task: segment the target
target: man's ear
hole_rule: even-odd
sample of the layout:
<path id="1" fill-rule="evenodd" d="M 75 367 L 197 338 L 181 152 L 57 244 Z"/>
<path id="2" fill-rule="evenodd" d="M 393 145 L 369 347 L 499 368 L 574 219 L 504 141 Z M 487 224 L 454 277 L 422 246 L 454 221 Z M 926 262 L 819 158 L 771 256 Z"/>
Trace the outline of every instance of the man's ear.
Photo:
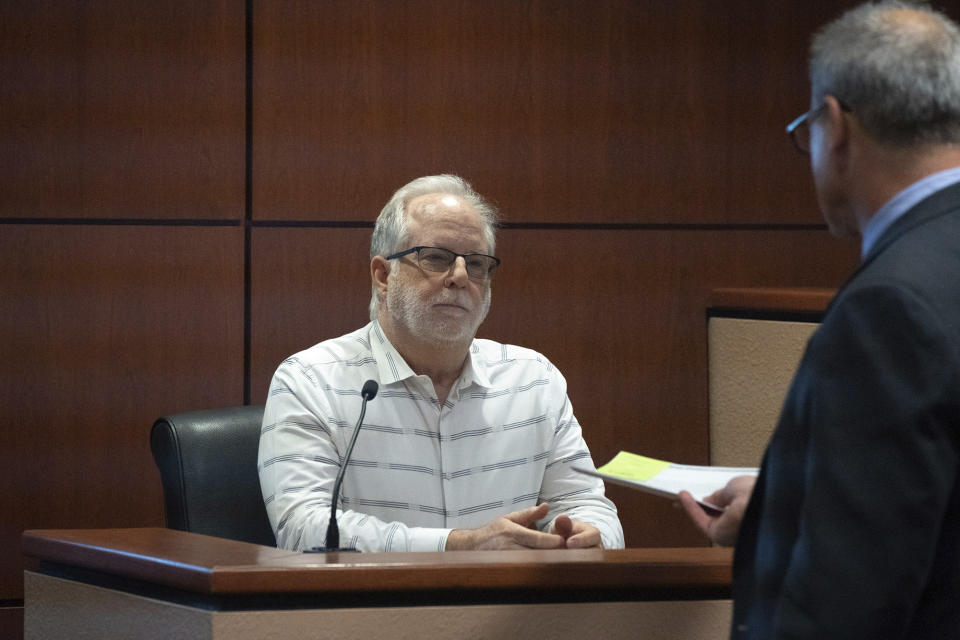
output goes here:
<path id="1" fill-rule="evenodd" d="M 839 151 L 846 152 L 850 142 L 851 130 L 850 125 L 850 121 L 845 117 L 846 111 L 835 97 L 831 95 L 827 95 L 824 99 L 826 107 L 826 124 L 830 131 L 830 152 L 835 153 Z"/>
<path id="2" fill-rule="evenodd" d="M 390 271 L 390 263 L 382 256 L 375 256 L 371 259 L 370 268 L 372 282 L 379 295 L 385 295 L 387 288 L 387 282 Z"/>

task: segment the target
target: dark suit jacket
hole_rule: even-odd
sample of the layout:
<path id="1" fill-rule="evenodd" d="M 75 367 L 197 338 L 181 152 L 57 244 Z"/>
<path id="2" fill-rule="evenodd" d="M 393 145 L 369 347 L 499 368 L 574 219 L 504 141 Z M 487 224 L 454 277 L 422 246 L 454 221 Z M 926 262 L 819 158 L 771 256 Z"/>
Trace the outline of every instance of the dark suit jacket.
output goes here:
<path id="1" fill-rule="evenodd" d="M 733 638 L 924 638 L 960 638 L 960 286 L 960 184 L 931 195 L 893 223 L 831 303 L 804 354 L 763 461 L 760 475 L 741 527 L 735 553 Z"/>

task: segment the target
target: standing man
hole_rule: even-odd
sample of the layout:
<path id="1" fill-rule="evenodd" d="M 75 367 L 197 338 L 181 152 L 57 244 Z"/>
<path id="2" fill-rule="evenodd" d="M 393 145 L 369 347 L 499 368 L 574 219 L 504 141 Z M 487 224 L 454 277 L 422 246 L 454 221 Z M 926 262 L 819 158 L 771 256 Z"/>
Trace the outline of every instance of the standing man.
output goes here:
<path id="1" fill-rule="evenodd" d="M 686 493 L 681 500 L 695 523 L 717 543 L 735 543 L 733 638 L 960 638 L 960 29 L 943 15 L 914 3 L 882 2 L 852 9 L 815 35 L 810 51 L 811 109 L 787 128 L 798 149 L 809 156 L 819 204 L 833 234 L 862 237 L 862 263 L 829 306 L 802 359 L 755 483 L 739 478 L 710 498 L 728 506 L 724 515 L 708 517 Z"/>
<path id="2" fill-rule="evenodd" d="M 623 547 L 623 533 L 613 504 L 604 496 L 602 481 L 572 471 L 571 464 L 594 465 L 566 393 L 565 379 L 544 356 L 531 350 L 474 338 L 490 307 L 491 281 L 501 260 L 494 257 L 496 212 L 469 184 L 454 175 L 420 177 L 398 190 L 380 213 L 371 240 L 370 269 L 372 284 L 371 323 L 353 333 L 320 343 L 285 360 L 274 375 L 265 409 L 258 464 L 265 503 L 280 548 L 296 550 L 324 546 L 331 505 L 331 491 L 360 409 L 360 389 L 368 378 L 379 382 L 379 394 L 371 402 L 343 483 L 338 520 L 342 538 L 349 545 L 365 551 Z"/>

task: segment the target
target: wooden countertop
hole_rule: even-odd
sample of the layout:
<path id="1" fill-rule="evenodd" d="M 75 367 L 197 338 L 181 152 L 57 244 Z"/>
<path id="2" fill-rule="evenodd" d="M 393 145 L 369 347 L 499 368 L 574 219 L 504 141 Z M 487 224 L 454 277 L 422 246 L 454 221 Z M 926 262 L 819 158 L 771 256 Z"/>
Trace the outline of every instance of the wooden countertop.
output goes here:
<path id="1" fill-rule="evenodd" d="M 133 529 L 29 530 L 23 534 L 23 554 L 43 561 L 176 588 L 199 594 L 307 593 L 415 591 L 420 590 L 562 589 L 591 590 L 696 590 L 729 588 L 731 580 L 732 550 L 721 548 L 639 548 L 619 550 L 473 551 L 467 552 L 302 554 L 251 544 L 161 528 L 137 528 Z"/>

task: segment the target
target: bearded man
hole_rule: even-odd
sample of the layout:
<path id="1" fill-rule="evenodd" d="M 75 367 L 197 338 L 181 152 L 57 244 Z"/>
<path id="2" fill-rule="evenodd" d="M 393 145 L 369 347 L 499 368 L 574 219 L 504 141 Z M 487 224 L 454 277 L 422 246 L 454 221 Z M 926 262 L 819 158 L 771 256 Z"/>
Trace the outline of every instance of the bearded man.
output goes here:
<path id="1" fill-rule="evenodd" d="M 546 357 L 530 349 L 474 338 L 490 307 L 491 281 L 501 260 L 494 257 L 497 212 L 459 176 L 441 175 L 419 178 L 399 189 L 380 213 L 371 239 L 370 270 L 373 289 L 369 324 L 350 334 L 320 343 L 285 360 L 274 374 L 264 415 L 258 463 L 265 504 L 279 547 L 295 551 L 323 546 L 331 511 L 332 489 L 354 429 L 363 382 L 373 379 L 380 386 L 376 401 L 370 403 L 357 443 L 344 475 L 337 519 L 345 545 L 364 551 L 430 551 L 483 549 L 623 547 L 623 529 L 599 479 L 572 471 L 571 465 L 594 466 L 567 396 L 565 379 Z"/>

